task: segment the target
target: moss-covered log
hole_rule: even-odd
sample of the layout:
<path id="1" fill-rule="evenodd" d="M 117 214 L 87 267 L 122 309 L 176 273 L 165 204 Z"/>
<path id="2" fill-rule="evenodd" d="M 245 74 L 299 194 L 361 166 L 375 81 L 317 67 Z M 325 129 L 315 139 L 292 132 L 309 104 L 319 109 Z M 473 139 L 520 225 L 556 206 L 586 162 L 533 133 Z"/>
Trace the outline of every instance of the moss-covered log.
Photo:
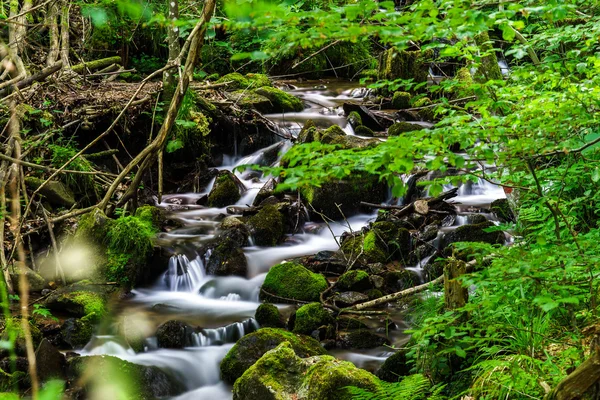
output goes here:
<path id="1" fill-rule="evenodd" d="M 114 56 L 110 57 L 82 63 L 74 66 L 72 68 L 73 71 L 79 73 L 84 73 L 89 70 L 91 71 L 106 67 L 114 63 L 122 64 L 121 56 Z"/>

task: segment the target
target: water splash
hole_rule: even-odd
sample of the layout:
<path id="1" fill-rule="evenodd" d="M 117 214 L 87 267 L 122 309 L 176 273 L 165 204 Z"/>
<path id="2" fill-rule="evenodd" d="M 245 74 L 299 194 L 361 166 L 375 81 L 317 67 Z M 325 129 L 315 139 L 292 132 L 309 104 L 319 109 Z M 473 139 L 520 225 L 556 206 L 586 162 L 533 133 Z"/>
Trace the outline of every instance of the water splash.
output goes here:
<path id="1" fill-rule="evenodd" d="M 192 342 L 195 347 L 202 347 L 216 345 L 220 345 L 226 343 L 234 343 L 246 334 L 254 332 L 260 327 L 254 318 L 251 318 L 244 321 L 213 329 L 203 329 L 202 332 L 192 334 Z"/>
<path id="2" fill-rule="evenodd" d="M 206 275 L 204 266 L 201 259 L 197 256 L 194 260 L 190 261 L 186 255 L 176 255 L 169 258 L 168 268 L 163 277 L 164 282 L 171 292 L 176 292 L 180 291 L 187 292 L 193 292 L 197 291 L 201 284 L 203 279 Z"/>

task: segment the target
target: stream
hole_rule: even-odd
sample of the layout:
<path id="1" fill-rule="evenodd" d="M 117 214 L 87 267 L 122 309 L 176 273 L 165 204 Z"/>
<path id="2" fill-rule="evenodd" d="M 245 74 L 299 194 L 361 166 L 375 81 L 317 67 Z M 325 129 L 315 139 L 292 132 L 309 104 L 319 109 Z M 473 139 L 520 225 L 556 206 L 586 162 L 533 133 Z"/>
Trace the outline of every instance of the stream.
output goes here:
<path id="1" fill-rule="evenodd" d="M 235 171 L 235 175 L 242 181 L 247 190 L 233 207 L 221 208 L 206 208 L 195 203 L 209 193 L 214 180 L 201 193 L 177 193 L 164 196 L 159 206 L 169 211 L 171 219 L 181 221 L 181 227 L 158 235 L 157 244 L 175 250 L 178 255 L 171 257 L 162 276 L 154 285 L 134 290 L 132 299 L 123 301 L 121 313 L 132 321 L 147 325 L 148 332 L 155 332 L 158 325 L 169 320 L 177 319 L 204 328 L 198 333 L 193 333 L 189 339 L 190 347 L 180 350 L 158 348 L 156 337 L 145 340 L 145 351 L 136 353 L 124 340 L 112 335 L 96 335 L 79 354 L 84 355 L 112 355 L 135 363 L 158 367 L 170 373 L 182 383 L 187 391 L 175 399 L 232 399 L 231 387 L 221 381 L 219 375 L 219 363 L 239 338 L 260 328 L 253 317 L 259 304 L 259 290 L 269 268 L 284 260 L 328 250 L 334 251 L 339 248 L 330 230 L 322 223 L 309 221 L 300 233 L 288 236 L 284 243 L 276 247 L 247 246 L 243 249 L 248 262 L 248 274 L 246 278 L 232 276 L 220 277 L 207 275 L 205 271 L 206 255 L 195 251 L 212 238 L 224 214 L 234 215 L 253 201 L 259 190 L 269 177 L 257 175 L 255 171 Z M 335 82 L 326 87 L 316 83 L 305 82 L 290 92 L 304 100 L 307 108 L 303 112 L 267 115 L 284 132 L 295 136 L 309 118 L 322 128 L 338 123 L 349 136 L 354 134 L 340 106 L 349 100 L 360 101 L 369 91 L 347 82 Z M 467 215 L 485 209 L 494 200 L 505 197 L 503 190 L 484 181 L 462 185 L 454 202 L 461 203 L 454 226 L 442 229 L 448 231 L 467 222 Z M 387 346 L 368 350 L 333 350 L 332 355 L 352 362 L 359 367 L 373 371 L 394 352 Z M 242 156 L 236 154 L 224 155 L 222 169 L 233 171 L 238 166 L 248 164 L 262 164 L 273 158 L 264 156 L 278 151 L 280 158 L 291 146 L 290 141 L 279 141 L 253 154 Z M 409 339 L 402 331 L 408 327 L 402 319 L 402 310 L 389 310 L 398 328 L 390 336 L 393 345 L 400 346 Z M 376 218 L 375 212 L 353 216 L 347 221 L 355 232 Z M 331 224 L 330 228 L 336 237 L 349 230 L 345 222 Z M 292 305 L 277 305 L 284 315 L 292 313 Z M 419 273 L 428 260 L 424 259 L 411 268 Z M 491 214 L 484 214 L 488 219 L 492 219 Z"/>

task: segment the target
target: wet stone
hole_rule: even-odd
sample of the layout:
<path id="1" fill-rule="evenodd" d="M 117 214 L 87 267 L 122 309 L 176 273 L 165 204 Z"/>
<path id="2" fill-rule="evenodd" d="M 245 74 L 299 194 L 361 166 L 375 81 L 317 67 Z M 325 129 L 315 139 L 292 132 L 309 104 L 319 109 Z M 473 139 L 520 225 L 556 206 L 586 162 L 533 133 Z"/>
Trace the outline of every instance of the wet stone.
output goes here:
<path id="1" fill-rule="evenodd" d="M 334 304 L 339 307 L 348 307 L 369 300 L 369 296 L 358 292 L 345 292 L 337 294 L 333 297 Z"/>

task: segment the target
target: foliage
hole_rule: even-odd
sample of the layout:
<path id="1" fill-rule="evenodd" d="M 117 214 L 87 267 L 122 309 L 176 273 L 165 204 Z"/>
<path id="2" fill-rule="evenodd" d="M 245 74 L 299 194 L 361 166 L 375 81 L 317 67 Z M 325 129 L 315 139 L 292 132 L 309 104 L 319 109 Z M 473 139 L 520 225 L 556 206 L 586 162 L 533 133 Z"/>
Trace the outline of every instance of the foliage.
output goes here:
<path id="1" fill-rule="evenodd" d="M 61 178 L 65 184 L 71 188 L 75 192 L 90 202 L 95 200 L 98 196 L 98 189 L 95 184 L 93 175 L 69 174 L 61 174 Z M 53 144 L 49 144 L 48 147 L 51 152 L 51 165 L 56 168 L 60 168 L 69 160 L 76 155 L 79 151 L 71 142 L 62 139 Z M 93 171 L 92 163 L 82 156 L 79 156 L 68 165 L 68 169 L 78 171 L 90 172 Z"/>
<path id="2" fill-rule="evenodd" d="M 411 400 L 419 400 L 423 399 L 436 400 L 442 400 L 447 397 L 440 395 L 443 387 L 437 386 L 432 386 L 430 380 L 424 376 L 419 374 L 411 375 L 396 383 L 392 383 L 382 382 L 381 386 L 378 391 L 374 393 L 357 387 L 345 387 L 352 395 L 354 400 L 392 400 L 396 399 Z"/>

